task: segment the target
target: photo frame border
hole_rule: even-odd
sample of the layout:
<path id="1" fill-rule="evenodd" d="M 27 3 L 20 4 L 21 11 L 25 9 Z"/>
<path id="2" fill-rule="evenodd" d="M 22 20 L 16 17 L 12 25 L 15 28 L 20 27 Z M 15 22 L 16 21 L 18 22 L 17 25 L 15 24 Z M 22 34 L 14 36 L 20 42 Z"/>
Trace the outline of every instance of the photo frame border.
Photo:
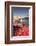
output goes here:
<path id="1" fill-rule="evenodd" d="M 18 2 L 6 1 L 5 4 L 5 44 L 9 44 L 16 43 L 34 43 L 35 41 L 35 3 L 33 2 L 34 3 L 30 2 Z M 10 20 L 9 22 L 10 18 L 10 14 L 8 13 L 10 13 L 9 6 L 11 5 L 32 5 L 33 9 L 32 7 L 33 11 L 32 9 L 33 14 L 32 12 L 33 16 L 32 14 L 32 22 L 33 22 L 32 26 L 33 30 L 32 28 L 33 31 L 32 33 L 33 37 L 32 35 L 32 40 L 20 40 L 14 41 L 10 41 Z"/>

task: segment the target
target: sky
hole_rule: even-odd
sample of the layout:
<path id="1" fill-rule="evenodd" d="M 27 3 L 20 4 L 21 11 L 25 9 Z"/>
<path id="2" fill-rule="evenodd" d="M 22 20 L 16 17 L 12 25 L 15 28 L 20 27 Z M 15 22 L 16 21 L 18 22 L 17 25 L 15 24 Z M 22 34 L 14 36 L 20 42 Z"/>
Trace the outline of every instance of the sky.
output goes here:
<path id="1" fill-rule="evenodd" d="M 29 8 L 21 7 L 14 7 L 12 8 L 13 14 L 13 16 L 25 16 L 29 15 Z"/>

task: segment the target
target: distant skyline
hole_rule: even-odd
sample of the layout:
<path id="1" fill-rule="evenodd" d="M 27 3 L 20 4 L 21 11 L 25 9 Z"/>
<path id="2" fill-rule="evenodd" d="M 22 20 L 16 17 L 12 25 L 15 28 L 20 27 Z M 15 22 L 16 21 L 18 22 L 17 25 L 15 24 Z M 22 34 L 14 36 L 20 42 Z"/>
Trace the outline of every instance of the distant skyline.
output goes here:
<path id="1" fill-rule="evenodd" d="M 12 10 L 13 12 L 13 16 L 24 16 L 27 15 L 25 16 L 29 15 L 29 8 L 21 7 L 13 7 Z"/>

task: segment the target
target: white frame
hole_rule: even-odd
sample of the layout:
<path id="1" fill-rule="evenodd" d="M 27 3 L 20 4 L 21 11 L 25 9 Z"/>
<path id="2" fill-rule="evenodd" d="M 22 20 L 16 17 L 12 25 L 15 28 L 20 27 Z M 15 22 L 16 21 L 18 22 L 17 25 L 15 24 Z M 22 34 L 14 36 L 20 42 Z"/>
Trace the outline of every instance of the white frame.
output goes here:
<path id="1" fill-rule="evenodd" d="M 32 6 L 24 5 L 10 5 L 10 38 L 11 42 L 13 40 L 32 40 Z M 30 7 L 29 14 L 29 29 L 30 31 L 29 32 L 30 36 L 15 36 L 11 37 L 11 7 Z"/>

